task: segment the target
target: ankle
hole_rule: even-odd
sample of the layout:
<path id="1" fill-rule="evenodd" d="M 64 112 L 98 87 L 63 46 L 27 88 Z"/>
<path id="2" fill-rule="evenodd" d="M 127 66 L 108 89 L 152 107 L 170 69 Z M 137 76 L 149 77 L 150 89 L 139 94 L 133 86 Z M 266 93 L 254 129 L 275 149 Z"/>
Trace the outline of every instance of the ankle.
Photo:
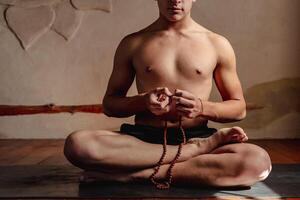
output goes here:
<path id="1" fill-rule="evenodd" d="M 199 148 L 198 145 L 192 143 L 188 143 L 183 145 L 183 149 L 182 156 L 181 156 L 183 161 L 186 161 L 198 155 Z"/>
<path id="2" fill-rule="evenodd" d="M 218 146 L 222 144 L 224 139 L 223 136 L 222 132 L 221 131 L 217 131 L 216 133 L 212 135 L 210 139 L 210 143 L 214 146 Z"/>

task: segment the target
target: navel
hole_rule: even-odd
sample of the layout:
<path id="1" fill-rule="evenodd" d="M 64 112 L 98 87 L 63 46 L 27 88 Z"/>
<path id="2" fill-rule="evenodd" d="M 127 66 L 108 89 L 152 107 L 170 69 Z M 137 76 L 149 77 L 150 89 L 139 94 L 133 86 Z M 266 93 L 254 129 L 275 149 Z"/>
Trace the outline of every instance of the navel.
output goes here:
<path id="1" fill-rule="evenodd" d="M 151 72 L 153 69 L 149 66 L 146 67 L 146 72 Z"/>

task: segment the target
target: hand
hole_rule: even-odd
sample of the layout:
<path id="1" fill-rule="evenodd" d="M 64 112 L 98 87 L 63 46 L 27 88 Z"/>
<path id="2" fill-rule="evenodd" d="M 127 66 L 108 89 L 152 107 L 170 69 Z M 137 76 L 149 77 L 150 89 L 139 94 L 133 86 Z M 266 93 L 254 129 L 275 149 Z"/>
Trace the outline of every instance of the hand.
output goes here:
<path id="1" fill-rule="evenodd" d="M 180 116 L 181 116 L 192 119 L 198 117 L 203 111 L 203 106 L 201 100 L 191 93 L 187 91 L 177 89 L 176 88 L 175 93 L 172 97 L 172 101 L 175 101 L 176 103 L 176 110 Z"/>
<path id="2" fill-rule="evenodd" d="M 164 87 L 160 87 L 151 91 L 146 94 L 146 104 L 148 109 L 151 112 L 156 115 L 162 115 L 169 112 L 170 111 L 170 107 L 169 102 L 170 104 L 170 98 L 172 95 L 168 88 Z"/>

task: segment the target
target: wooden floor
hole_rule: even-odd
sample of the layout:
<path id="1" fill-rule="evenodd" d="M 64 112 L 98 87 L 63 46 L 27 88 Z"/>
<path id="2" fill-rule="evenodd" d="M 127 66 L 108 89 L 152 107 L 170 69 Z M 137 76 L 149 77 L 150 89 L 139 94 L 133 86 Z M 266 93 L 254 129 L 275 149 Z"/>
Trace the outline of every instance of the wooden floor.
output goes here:
<path id="1" fill-rule="evenodd" d="M 0 142 L 0 165 L 64 165 L 71 165 L 65 158 L 63 154 L 63 150 L 64 140 L 51 140 L 47 139 L 39 140 L 19 140 L 2 139 Z M 290 164 L 300 163 L 300 139 L 296 140 L 252 140 L 248 142 L 252 143 L 257 144 L 266 150 L 269 154 L 273 163 Z M 291 199 L 290 197 L 285 199 Z M 298 199 L 297 197 L 292 199 Z"/>
<path id="2" fill-rule="evenodd" d="M 64 140 L 61 139 L 57 140 L 41 139 L 43 140 L 12 140 L 2 139 L 0 142 L 0 165 L 34 165 L 32 164 L 41 165 L 69 165 L 69 162 L 65 158 L 63 154 L 63 150 Z M 252 143 L 257 144 L 266 150 L 270 155 L 272 163 L 283 163 L 287 164 L 300 163 L 300 139 L 296 140 L 252 140 L 248 142 Z"/>

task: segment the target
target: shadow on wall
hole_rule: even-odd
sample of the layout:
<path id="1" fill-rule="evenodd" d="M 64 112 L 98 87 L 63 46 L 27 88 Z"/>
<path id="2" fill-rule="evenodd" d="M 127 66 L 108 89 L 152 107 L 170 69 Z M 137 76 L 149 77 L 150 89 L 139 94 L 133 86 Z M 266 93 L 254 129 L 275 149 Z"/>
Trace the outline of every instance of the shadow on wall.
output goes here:
<path id="1" fill-rule="evenodd" d="M 300 78 L 287 78 L 265 83 L 259 84 L 252 87 L 248 89 L 245 93 L 245 97 L 246 101 L 254 105 L 260 109 L 258 109 L 249 111 L 246 118 L 243 121 L 239 122 L 239 125 L 245 128 L 250 128 L 259 129 L 267 126 L 273 122 L 282 118 L 290 116 L 299 118 L 300 110 L 300 88 L 299 81 L 300 83 Z"/>

